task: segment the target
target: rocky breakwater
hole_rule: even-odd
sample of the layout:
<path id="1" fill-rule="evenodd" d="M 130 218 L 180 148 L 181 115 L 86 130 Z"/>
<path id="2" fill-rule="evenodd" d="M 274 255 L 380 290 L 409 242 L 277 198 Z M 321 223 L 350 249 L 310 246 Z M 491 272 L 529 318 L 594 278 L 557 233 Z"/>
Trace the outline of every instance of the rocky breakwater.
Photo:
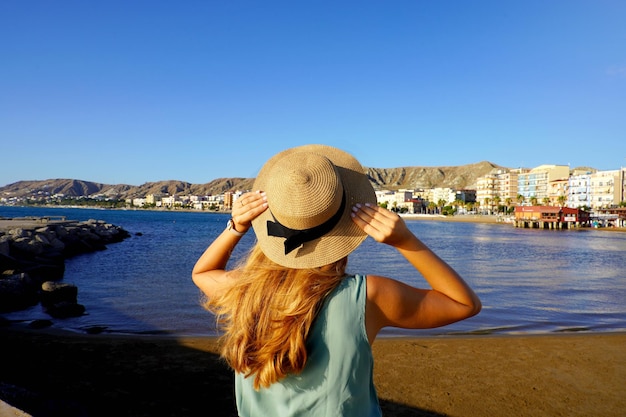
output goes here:
<path id="1" fill-rule="evenodd" d="M 84 315 L 85 307 L 77 302 L 78 288 L 73 284 L 61 282 L 65 271 L 65 260 L 74 256 L 106 249 L 107 244 L 120 242 L 131 235 L 120 227 L 99 220 L 77 221 L 67 220 L 62 217 L 56 218 L 40 217 L 29 218 L 0 219 L 0 313 L 21 310 L 40 303 L 47 313 L 54 318 L 63 318 Z"/>

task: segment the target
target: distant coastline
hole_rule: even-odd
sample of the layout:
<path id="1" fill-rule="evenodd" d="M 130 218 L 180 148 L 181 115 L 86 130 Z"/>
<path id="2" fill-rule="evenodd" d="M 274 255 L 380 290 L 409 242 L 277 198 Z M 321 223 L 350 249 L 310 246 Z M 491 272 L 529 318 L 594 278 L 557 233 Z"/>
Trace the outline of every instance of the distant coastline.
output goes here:
<path id="1" fill-rule="evenodd" d="M 431 221 L 454 222 L 466 222 L 492 224 L 497 224 L 512 227 L 514 226 L 508 221 L 508 216 L 498 215 L 481 215 L 477 214 L 463 215 L 420 214 L 406 214 L 399 214 L 404 219 L 410 221 Z M 24 205 L 0 205 L 0 207 L 27 207 L 53 209 L 85 209 L 100 210 L 123 211 L 144 211 L 167 212 L 193 213 L 216 214 L 229 214 L 231 210 L 222 210 L 218 211 L 208 210 L 200 210 L 177 208 L 178 209 L 158 208 L 107 208 L 88 206 L 70 206 Z M 626 227 L 602 227 L 595 230 L 626 232 Z M 574 229 L 577 230 L 586 230 L 590 228 Z"/>

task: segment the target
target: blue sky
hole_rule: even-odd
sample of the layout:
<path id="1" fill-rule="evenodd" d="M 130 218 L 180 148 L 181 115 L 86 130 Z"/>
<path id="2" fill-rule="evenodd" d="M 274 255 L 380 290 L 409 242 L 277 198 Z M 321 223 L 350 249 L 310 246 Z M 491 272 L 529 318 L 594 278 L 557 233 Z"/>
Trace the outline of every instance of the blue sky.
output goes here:
<path id="1" fill-rule="evenodd" d="M 71 178 L 111 184 L 179 180 L 202 184 L 221 177 L 254 177 L 267 158 L 287 148 L 308 143 L 324 143 L 352 152 L 366 167 L 455 166 L 487 160 L 508 167 L 533 167 L 543 164 L 567 164 L 607 170 L 626 166 L 626 2 L 621 0 L 429 1 L 157 1 L 38 1 L 2 0 L 0 8 L 0 186 L 21 180 Z"/>

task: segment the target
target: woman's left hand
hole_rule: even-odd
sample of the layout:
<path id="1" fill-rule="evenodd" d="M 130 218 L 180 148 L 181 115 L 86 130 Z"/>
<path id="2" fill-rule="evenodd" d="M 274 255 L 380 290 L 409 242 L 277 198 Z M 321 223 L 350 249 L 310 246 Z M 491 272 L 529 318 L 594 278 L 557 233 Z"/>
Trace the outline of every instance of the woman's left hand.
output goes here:
<path id="1" fill-rule="evenodd" d="M 267 198 L 265 192 L 259 191 L 245 193 L 234 202 L 232 210 L 232 217 L 236 231 L 244 233 L 247 232 L 251 226 L 252 221 L 267 209 Z"/>

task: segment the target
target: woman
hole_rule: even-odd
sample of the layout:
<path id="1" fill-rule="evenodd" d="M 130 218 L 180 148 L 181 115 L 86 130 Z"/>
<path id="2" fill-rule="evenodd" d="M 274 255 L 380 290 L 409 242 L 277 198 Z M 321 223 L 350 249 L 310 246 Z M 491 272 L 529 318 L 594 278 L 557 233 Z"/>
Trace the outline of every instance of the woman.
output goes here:
<path id="1" fill-rule="evenodd" d="M 261 169 L 254 184 L 255 191 L 243 195 L 235 202 L 228 226 L 202 254 L 193 269 L 192 278 L 207 298 L 205 307 L 216 314 L 220 328 L 223 332 L 221 354 L 234 370 L 237 407 L 240 416 L 377 416 L 381 413 L 372 377 L 373 362 L 371 346 L 380 330 L 386 326 L 414 329 L 443 326 L 476 315 L 482 307 L 478 297 L 456 272 L 410 232 L 401 217 L 377 205 L 374 191 L 359 162 L 346 152 L 325 145 L 306 145 L 284 151 L 271 158 Z M 346 274 L 347 256 L 369 236 L 377 241 L 394 247 L 420 272 L 431 288 L 421 290 L 384 276 Z M 252 227 L 258 240 L 244 263 L 234 269 L 225 270 L 231 253 L 240 239 Z"/>

